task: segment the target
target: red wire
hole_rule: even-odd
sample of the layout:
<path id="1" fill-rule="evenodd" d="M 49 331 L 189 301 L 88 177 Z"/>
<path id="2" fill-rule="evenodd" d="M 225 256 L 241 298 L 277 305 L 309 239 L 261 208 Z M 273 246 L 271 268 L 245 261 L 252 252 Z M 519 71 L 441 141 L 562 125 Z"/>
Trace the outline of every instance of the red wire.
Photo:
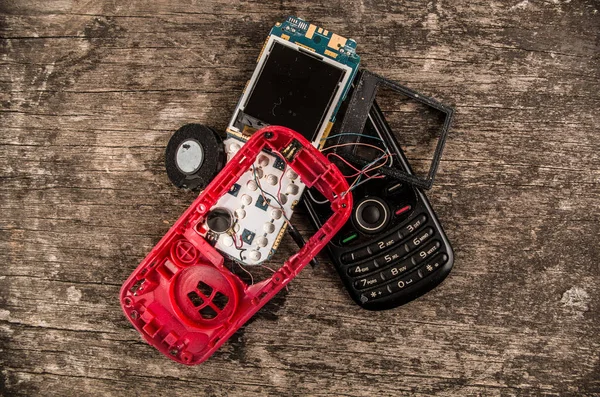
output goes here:
<path id="1" fill-rule="evenodd" d="M 371 166 L 361 172 L 368 178 L 366 179 L 380 179 L 385 177 L 383 175 L 375 176 L 371 176 L 367 174 L 367 173 L 375 170 L 384 166 L 390 156 L 390 155 L 386 154 L 386 155 L 380 158 L 380 160 L 385 160 L 384 162 L 378 165 L 377 164 L 377 163 L 371 165 Z"/>
<path id="2" fill-rule="evenodd" d="M 287 168 L 287 163 L 285 163 L 284 168 L 282 174 L 279 179 L 278 186 L 277 195 L 276 193 L 277 200 L 281 200 L 280 194 L 282 185 L 282 180 L 285 175 L 285 172 Z M 282 210 L 283 212 L 283 207 Z"/>
<path id="3" fill-rule="evenodd" d="M 237 240 L 236 236 L 237 237 L 235 233 L 230 236 L 232 237 L 234 242 L 234 246 L 236 249 L 240 249 L 241 247 L 242 246 L 238 247 L 237 244 Z"/>
<path id="4" fill-rule="evenodd" d="M 329 156 L 334 156 L 340 160 L 355 171 L 356 171 L 356 173 L 352 175 L 343 175 L 347 178 L 353 177 L 359 175 L 361 171 L 361 170 L 357 168 L 346 160 L 340 156 L 336 153 L 329 153 L 328 152 L 327 157 L 329 160 Z"/>
<path id="5" fill-rule="evenodd" d="M 347 178 L 355 177 L 362 174 L 363 175 L 370 179 L 375 178 L 379 179 L 385 176 L 372 176 L 367 173 L 383 166 L 387 161 L 387 159 L 391 156 L 386 154 L 386 155 L 382 157 L 377 161 L 384 160 L 384 162 L 378 165 L 376 163 L 369 166 L 368 168 L 360 170 L 351 164 L 346 160 L 337 154 L 335 153 L 331 153 L 327 154 L 328 159 L 330 156 L 335 156 L 351 168 L 357 172 L 351 175 L 343 175 Z"/>

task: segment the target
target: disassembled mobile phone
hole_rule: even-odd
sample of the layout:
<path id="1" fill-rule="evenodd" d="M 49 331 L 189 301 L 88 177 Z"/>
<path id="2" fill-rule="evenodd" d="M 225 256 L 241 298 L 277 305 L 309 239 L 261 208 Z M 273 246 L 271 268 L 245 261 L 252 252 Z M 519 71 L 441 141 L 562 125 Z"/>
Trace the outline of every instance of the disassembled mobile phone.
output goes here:
<path id="1" fill-rule="evenodd" d="M 330 131 L 339 108 L 346 95 L 357 72 L 360 59 L 356 52 L 356 42 L 295 17 L 289 17 L 285 22 L 276 24 L 272 29 L 258 58 L 256 67 L 231 118 L 224 143 L 225 153 L 229 162 L 255 130 L 268 125 L 283 125 L 299 132 L 316 147 Z M 233 234 L 222 234 L 206 223 L 206 238 L 220 251 L 242 264 L 257 265 L 272 257 L 285 233 L 287 224 L 305 188 L 292 170 L 287 170 L 283 159 L 273 153 L 265 152 L 258 157 L 251 173 L 244 174 L 228 194 L 224 196 L 215 204 L 219 207 L 228 208 L 233 216 L 214 224 L 233 225 Z M 208 134 L 206 127 L 196 126 L 196 137 L 178 131 L 167 149 L 167 167 L 171 180 L 178 186 L 204 187 L 217 171 L 211 163 L 201 164 L 197 142 L 207 141 L 204 152 L 215 153 L 211 137 L 201 137 Z M 241 244 L 245 248 L 241 253 L 238 248 Z"/>
<path id="2" fill-rule="evenodd" d="M 351 188 L 355 202 L 351 218 L 327 246 L 330 256 L 352 299 L 365 309 L 378 310 L 396 307 L 422 295 L 436 286 L 449 274 L 454 262 L 453 250 L 440 223 L 427 198 L 421 189 L 407 182 L 416 181 L 406 158 L 384 116 L 374 99 L 379 77 L 364 70 L 358 80 L 345 112 L 341 128 L 355 123 L 356 133 L 347 134 L 335 132 L 324 151 L 340 168 L 345 175 L 351 172 L 353 181 Z M 440 138 L 442 145 L 437 147 L 434 162 L 439 161 L 444 140 L 452 118 L 452 109 L 432 99 L 401 86 L 400 92 L 408 97 L 438 109 L 446 115 Z M 309 190 L 304 200 L 314 224 L 318 227 L 329 214 L 326 204 L 315 191 Z M 386 81 L 386 85 L 397 83 Z M 429 175 L 432 181 L 435 173 Z"/>
<path id="3" fill-rule="evenodd" d="M 287 128 L 272 126 L 257 131 L 217 175 L 135 270 L 122 287 L 120 297 L 122 309 L 129 320 L 146 340 L 169 358 L 181 363 L 192 365 L 202 362 L 215 352 L 228 338 L 298 274 L 348 220 L 352 206 L 352 195 L 348 192 L 348 185 L 341 172 L 301 135 Z M 248 285 L 225 266 L 223 256 L 206 241 L 204 228 L 207 223 L 225 234 L 231 226 L 223 222 L 223 216 L 229 209 L 216 206 L 221 196 L 230 194 L 243 176 L 253 172 L 254 162 L 262 155 L 264 148 L 277 154 L 288 168 L 294 171 L 303 184 L 313 188 L 329 200 L 331 215 L 298 252 L 290 257 L 268 278 L 256 284 Z"/>
<path id="4" fill-rule="evenodd" d="M 317 148 L 322 143 L 338 147 L 331 153 L 341 157 L 340 167 L 362 172 L 377 163 L 377 177 L 362 181 L 351 188 L 358 197 L 353 219 L 329 246 L 330 253 L 351 295 L 360 305 L 369 309 L 379 309 L 393 307 L 409 301 L 431 289 L 445 278 L 453 264 L 452 250 L 436 216 L 420 188 L 427 189 L 432 186 L 454 110 L 433 99 L 365 70 L 353 81 L 346 78 L 356 74 L 358 59 L 354 52 L 355 43 L 291 16 L 287 21 L 274 27 L 259 57 L 256 69 L 243 94 L 227 129 L 228 137 L 225 142 L 225 152 L 229 161 L 258 127 L 278 122 L 297 128 Z M 276 153 L 264 152 L 257 159 L 250 172 L 243 175 L 227 194 L 220 198 L 216 206 L 224 210 L 205 220 L 201 234 L 215 247 L 239 263 L 247 265 L 259 264 L 273 255 L 282 238 L 292 212 L 303 192 L 304 186 Z M 445 118 L 427 178 L 415 177 L 384 118 L 374 101 L 379 86 L 384 86 L 443 113 Z M 196 139 L 187 127 L 174 135 L 175 141 L 166 152 L 181 163 L 180 169 L 194 170 L 198 164 L 198 148 L 194 140 L 202 143 L 221 160 L 221 151 L 214 149 L 213 136 L 205 127 L 196 126 Z M 312 196 L 306 199 L 315 223 L 319 224 L 328 213 Z M 343 103 L 341 120 L 335 123 L 335 136 L 328 136 L 331 125 L 352 82 L 353 95 Z M 216 171 L 209 162 L 202 179 L 208 183 Z M 389 154 L 383 163 L 376 157 L 378 147 Z M 196 184 L 198 173 L 192 171 L 185 183 Z M 424 278 L 430 269 L 436 270 L 434 275 Z"/>

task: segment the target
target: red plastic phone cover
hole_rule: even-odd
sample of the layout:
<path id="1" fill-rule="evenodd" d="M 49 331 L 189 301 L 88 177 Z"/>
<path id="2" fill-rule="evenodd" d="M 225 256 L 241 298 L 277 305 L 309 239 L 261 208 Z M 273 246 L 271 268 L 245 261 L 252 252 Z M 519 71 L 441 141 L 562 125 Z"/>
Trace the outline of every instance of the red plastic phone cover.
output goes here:
<path id="1" fill-rule="evenodd" d="M 120 302 L 126 316 L 147 342 L 175 361 L 190 365 L 201 363 L 213 354 L 227 339 L 300 272 L 349 219 L 352 207 L 352 198 L 346 180 L 337 168 L 301 135 L 285 127 L 270 126 L 256 132 L 183 214 L 125 282 L 120 292 Z M 243 173 L 248 171 L 263 148 L 282 154 L 286 162 L 308 187 L 315 187 L 330 201 L 333 215 L 307 242 L 305 246 L 287 260 L 271 277 L 253 285 L 248 285 L 224 266 L 224 258 L 197 231 L 211 208 L 222 195 L 226 194 Z"/>

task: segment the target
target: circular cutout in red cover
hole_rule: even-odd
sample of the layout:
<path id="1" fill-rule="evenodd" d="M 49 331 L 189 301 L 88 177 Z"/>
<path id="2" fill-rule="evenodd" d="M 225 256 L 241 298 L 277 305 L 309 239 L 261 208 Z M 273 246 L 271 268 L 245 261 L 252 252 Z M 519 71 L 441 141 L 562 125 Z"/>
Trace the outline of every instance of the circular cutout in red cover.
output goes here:
<path id="1" fill-rule="evenodd" d="M 177 264 L 181 266 L 186 266 L 192 264 L 198 263 L 199 256 L 199 252 L 192 243 L 185 239 L 181 239 L 174 243 L 171 247 L 171 259 Z"/>
<path id="2" fill-rule="evenodd" d="M 177 274 L 170 286 L 170 296 L 175 312 L 186 324 L 199 328 L 214 328 L 230 318 L 234 312 L 237 305 L 238 297 L 237 291 L 233 281 L 213 266 L 202 264 L 187 267 Z"/>

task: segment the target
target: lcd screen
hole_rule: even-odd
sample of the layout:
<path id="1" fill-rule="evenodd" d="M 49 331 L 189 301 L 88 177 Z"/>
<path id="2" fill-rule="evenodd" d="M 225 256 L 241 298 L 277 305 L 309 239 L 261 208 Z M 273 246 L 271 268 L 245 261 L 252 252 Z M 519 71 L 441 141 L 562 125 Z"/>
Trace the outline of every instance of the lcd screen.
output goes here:
<path id="1" fill-rule="evenodd" d="M 308 54 L 276 42 L 264 64 L 263 68 L 252 91 L 243 112 L 267 124 L 284 126 L 292 129 L 300 133 L 311 142 L 316 138 L 330 107 L 337 105 L 331 103 L 337 91 L 339 82 L 344 78 L 344 70 Z"/>

